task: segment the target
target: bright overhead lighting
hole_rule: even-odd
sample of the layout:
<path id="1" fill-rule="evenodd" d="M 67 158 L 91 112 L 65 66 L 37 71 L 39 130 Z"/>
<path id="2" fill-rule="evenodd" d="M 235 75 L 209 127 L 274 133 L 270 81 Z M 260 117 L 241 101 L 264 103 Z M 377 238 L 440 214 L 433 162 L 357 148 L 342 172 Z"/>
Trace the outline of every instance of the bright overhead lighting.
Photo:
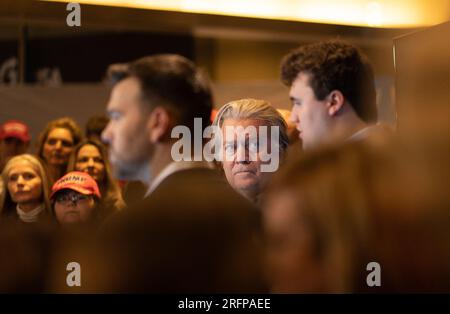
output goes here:
<path id="1" fill-rule="evenodd" d="M 417 27 L 434 25 L 450 19 L 450 0 L 364 0 L 230 0 L 77 0 L 40 0 L 54 2 L 77 2 L 81 4 L 86 4 L 147 9 L 235 16 L 296 21 L 371 27 Z"/>

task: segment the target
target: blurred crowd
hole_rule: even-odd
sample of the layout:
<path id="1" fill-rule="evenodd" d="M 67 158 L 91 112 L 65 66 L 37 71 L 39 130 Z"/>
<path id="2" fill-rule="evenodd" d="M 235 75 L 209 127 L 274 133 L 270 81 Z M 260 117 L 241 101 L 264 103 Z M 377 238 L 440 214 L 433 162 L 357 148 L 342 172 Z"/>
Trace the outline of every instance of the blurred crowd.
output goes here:
<path id="1" fill-rule="evenodd" d="M 292 110 L 281 110 L 264 100 L 248 97 L 215 106 L 207 75 L 192 62 L 179 55 L 155 55 L 105 68 L 110 84 L 110 97 L 103 116 L 93 116 L 83 129 L 71 117 L 63 117 L 49 122 L 36 138 L 32 138 L 26 121 L 16 120 L 3 121 L 0 132 L 0 292 L 189 293 L 331 293 L 450 292 L 450 194 L 446 185 L 450 174 L 450 131 L 447 123 L 434 123 L 450 112 L 437 102 L 429 113 L 412 103 L 407 121 L 398 129 L 378 123 L 373 69 L 369 61 L 356 46 L 337 40 L 302 45 L 285 56 L 281 62 L 280 80 L 288 87 Z M 181 147 L 193 159 L 174 161 L 172 152 L 177 141 L 171 130 L 180 125 L 194 132 L 194 118 L 201 119 L 203 128 L 212 125 L 221 130 L 219 155 L 226 158 L 211 161 L 202 159 L 195 144 Z M 67 279 L 72 273 L 66 266 L 73 262 L 80 264 L 80 285 L 69 285 Z M 263 153 L 275 152 L 279 164 L 276 171 L 262 171 L 269 161 Z M 245 131 L 248 126 L 255 126 L 256 134 Z M 378 271 L 368 267 L 376 263 Z M 234 132 L 224 132 L 229 126 Z"/>

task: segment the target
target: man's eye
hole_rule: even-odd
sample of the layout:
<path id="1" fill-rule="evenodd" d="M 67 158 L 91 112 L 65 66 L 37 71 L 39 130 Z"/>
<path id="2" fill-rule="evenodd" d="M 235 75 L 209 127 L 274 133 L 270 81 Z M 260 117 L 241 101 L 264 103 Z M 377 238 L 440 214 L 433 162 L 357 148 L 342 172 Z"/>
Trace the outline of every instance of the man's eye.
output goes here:
<path id="1" fill-rule="evenodd" d="M 101 158 L 97 157 L 95 159 L 94 157 L 94 162 L 97 163 L 103 163 L 103 160 Z"/>
<path id="2" fill-rule="evenodd" d="M 233 154 L 235 150 L 235 145 L 233 144 L 226 144 L 224 148 L 226 153 L 229 154 Z"/>
<path id="3" fill-rule="evenodd" d="M 84 157 L 81 158 L 77 161 L 81 163 L 86 163 L 88 160 L 88 158 Z"/>
<path id="4" fill-rule="evenodd" d="M 301 101 L 299 99 L 291 98 L 291 101 L 292 105 L 296 106 L 300 106 L 301 105 Z"/>
<path id="5" fill-rule="evenodd" d="M 112 120 L 118 120 L 122 116 L 120 112 L 112 111 L 114 112 L 110 112 L 109 114 L 109 118 Z"/>
<path id="6" fill-rule="evenodd" d="M 248 147 L 249 149 L 249 151 L 253 152 L 257 152 L 258 150 L 258 143 L 256 142 L 251 142 Z"/>

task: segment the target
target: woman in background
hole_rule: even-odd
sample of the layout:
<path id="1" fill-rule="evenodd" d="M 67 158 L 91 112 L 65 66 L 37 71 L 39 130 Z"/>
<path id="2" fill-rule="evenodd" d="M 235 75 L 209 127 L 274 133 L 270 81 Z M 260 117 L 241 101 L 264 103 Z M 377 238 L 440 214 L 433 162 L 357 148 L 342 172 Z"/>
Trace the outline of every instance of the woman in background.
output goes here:
<path id="1" fill-rule="evenodd" d="M 70 157 L 69 162 L 68 171 L 78 171 L 88 173 L 97 183 L 102 197 L 101 202 L 101 206 L 112 211 L 123 209 L 125 205 L 120 188 L 117 181 L 113 178 L 107 154 L 103 145 L 99 142 L 93 139 L 89 139 L 81 142 L 75 147 Z"/>
<path id="2" fill-rule="evenodd" d="M 51 184 L 52 184 L 67 172 L 67 167 L 70 155 L 73 149 L 82 139 L 82 134 L 80 129 L 76 122 L 70 118 L 66 117 L 58 119 L 49 122 L 39 136 L 37 146 L 38 150 L 37 154 L 45 163 L 46 168 L 48 172 L 48 177 Z"/>
<path id="3" fill-rule="evenodd" d="M 32 155 L 27 154 L 23 154 L 11 158 L 7 163 L 2 173 L 2 179 L 4 187 L 0 196 L 0 219 L 7 217 L 25 223 L 32 223 L 48 219 L 52 216 L 50 214 L 49 189 L 47 175 L 39 159 Z"/>
<path id="4" fill-rule="evenodd" d="M 96 181 L 87 173 L 74 171 L 68 173 L 58 180 L 53 186 L 50 198 L 52 202 L 52 207 L 54 215 L 58 223 L 63 227 L 70 226 L 97 227 L 98 225 L 106 215 L 102 211 L 103 209 L 99 206 L 102 197 Z"/>

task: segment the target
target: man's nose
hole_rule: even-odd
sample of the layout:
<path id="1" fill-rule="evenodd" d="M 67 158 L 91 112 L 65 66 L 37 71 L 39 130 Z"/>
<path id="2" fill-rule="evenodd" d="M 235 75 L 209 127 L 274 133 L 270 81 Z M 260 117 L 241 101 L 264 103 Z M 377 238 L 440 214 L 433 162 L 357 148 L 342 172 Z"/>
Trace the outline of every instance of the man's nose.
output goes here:
<path id="1" fill-rule="evenodd" d="M 297 121 L 297 116 L 298 115 L 294 114 L 294 110 L 292 110 L 290 114 L 289 119 L 291 122 L 296 123 Z"/>
<path id="2" fill-rule="evenodd" d="M 245 148 L 241 146 L 237 148 L 236 157 L 235 159 L 236 163 L 247 164 L 251 163 L 250 162 L 249 153 L 248 149 Z"/>

